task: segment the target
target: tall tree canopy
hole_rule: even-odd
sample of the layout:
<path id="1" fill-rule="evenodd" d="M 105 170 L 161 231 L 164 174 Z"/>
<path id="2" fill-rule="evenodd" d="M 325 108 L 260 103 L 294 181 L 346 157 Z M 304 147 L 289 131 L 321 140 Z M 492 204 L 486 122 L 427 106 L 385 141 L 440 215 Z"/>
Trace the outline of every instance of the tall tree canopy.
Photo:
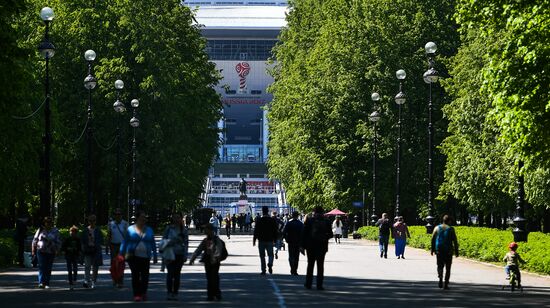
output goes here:
<path id="1" fill-rule="evenodd" d="M 55 198 L 63 221 L 70 222 L 80 218 L 85 209 L 86 200 L 85 153 L 85 138 L 78 138 L 86 125 L 87 91 L 82 85 L 87 72 L 87 64 L 83 56 L 86 49 L 93 49 L 98 56 L 93 64 L 93 72 L 99 83 L 92 93 L 93 115 L 92 127 L 94 132 L 93 153 L 93 188 L 95 208 L 104 219 L 116 202 L 116 148 L 114 138 L 117 125 L 122 128 L 124 161 L 122 191 L 126 201 L 131 166 L 130 150 L 132 133 L 128 123 L 131 116 L 130 99 L 139 99 L 138 117 L 141 123 L 136 132 L 138 155 L 137 198 L 143 200 L 147 209 L 169 208 L 176 205 L 189 208 L 196 205 L 209 167 L 216 153 L 218 138 L 216 124 L 221 114 L 220 100 L 213 87 L 220 79 L 213 63 L 209 63 L 205 48 L 206 41 L 193 21 L 193 12 L 178 1 L 73 1 L 52 0 L 47 3 L 55 11 L 55 18 L 51 25 L 51 39 L 56 47 L 55 57 L 50 61 L 54 138 L 52 160 L 52 175 Z M 20 86 L 10 94 L 26 96 L 21 102 L 28 104 L 43 96 L 43 62 L 35 50 L 44 33 L 38 14 L 44 2 L 29 0 L 22 17 L 16 20 L 5 17 L 6 25 L 17 29 L 10 41 L 19 40 L 11 45 L 31 55 L 7 66 L 11 68 L 31 66 L 29 78 L 13 78 L 12 83 Z M 17 147 L 39 143 L 39 133 L 43 125 L 39 116 L 28 123 L 29 128 L 1 123 L 4 133 L 12 134 L 23 131 L 24 138 L 9 137 L 15 145 L 6 145 L 7 151 L 16 151 L 24 155 L 37 157 L 25 163 L 32 166 L 38 162 L 37 146 L 19 151 Z M 115 98 L 114 82 L 118 78 L 126 84 L 121 98 L 130 112 L 120 116 L 112 108 Z M 34 174 L 22 173 L 24 183 L 35 183 Z M 7 102 L 2 101 L 2 108 L 6 108 Z"/>
<path id="2" fill-rule="evenodd" d="M 550 232 L 550 219 L 548 186 L 550 182 L 549 173 L 550 78 L 548 74 L 550 67 L 550 1 L 545 1 L 458 1 L 455 16 L 460 28 L 462 44 L 458 53 L 452 60 L 451 79 L 444 85 L 454 101 L 444 109 L 449 121 L 449 136 L 442 147 L 448 158 L 446 169 L 444 191 L 469 205 L 470 209 L 482 214 L 512 215 L 516 187 L 515 180 L 519 174 L 525 175 L 528 206 L 533 206 L 533 211 L 528 212 L 529 219 L 539 222 L 544 215 L 544 225 Z M 518 170 L 519 161 L 526 162 L 523 170 Z M 537 228 L 538 222 L 531 226 Z"/>
<path id="3" fill-rule="evenodd" d="M 378 125 L 377 200 L 377 214 L 383 211 L 393 212 L 395 201 L 395 151 L 397 135 L 397 107 L 393 99 L 399 88 L 395 73 L 398 69 L 405 69 L 408 75 L 403 87 L 409 99 L 403 109 L 403 134 L 401 179 L 402 183 L 401 212 L 416 218 L 418 206 L 426 203 L 427 183 L 421 180 L 427 176 L 427 106 L 428 88 L 421 78 L 427 64 L 423 46 L 429 41 L 437 41 L 441 55 L 452 55 L 458 46 L 457 34 L 451 17 L 454 11 L 453 1 L 393 1 L 298 0 L 290 2 L 290 12 L 287 19 L 289 25 L 282 32 L 275 53 L 277 64 L 274 70 L 275 81 L 270 89 L 275 97 L 269 108 L 270 130 L 270 174 L 285 184 L 290 205 L 302 209 L 310 209 L 317 205 L 350 209 L 352 201 L 360 200 L 363 188 L 371 195 L 372 181 L 371 157 L 374 131 L 367 117 L 374 107 L 370 97 L 375 90 L 383 96 L 379 105 L 383 115 Z M 435 112 L 436 140 L 441 140 L 445 127 L 440 112 Z M 441 182 L 443 157 L 436 154 L 436 182 Z M 436 107 L 444 102 L 440 94 L 440 89 L 436 87 L 433 94 Z M 442 63 L 437 67 L 444 75 L 446 70 Z"/>

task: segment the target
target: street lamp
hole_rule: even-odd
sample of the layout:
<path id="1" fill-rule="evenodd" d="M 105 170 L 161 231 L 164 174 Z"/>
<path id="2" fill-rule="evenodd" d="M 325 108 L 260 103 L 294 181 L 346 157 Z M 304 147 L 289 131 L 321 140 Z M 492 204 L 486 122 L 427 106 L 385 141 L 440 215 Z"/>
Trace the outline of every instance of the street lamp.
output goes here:
<path id="1" fill-rule="evenodd" d="M 434 216 L 433 193 L 433 161 L 432 157 L 433 147 L 433 132 L 432 113 L 433 109 L 432 100 L 432 84 L 437 82 L 439 77 L 437 72 L 434 67 L 435 63 L 434 59 L 437 48 L 436 44 L 432 42 L 428 42 L 425 46 L 425 50 L 428 58 L 429 68 L 423 75 L 424 80 L 429 86 L 429 98 L 428 111 L 429 115 L 428 134 L 428 180 L 429 184 L 428 191 L 428 205 L 429 213 L 426 219 L 427 223 L 425 227 L 428 234 L 432 234 L 434 227 Z"/>
<path id="2" fill-rule="evenodd" d="M 375 211 L 376 211 L 376 162 L 377 140 L 377 128 L 376 124 L 380 118 L 380 114 L 377 110 L 377 104 L 380 99 L 380 95 L 375 92 L 371 94 L 371 98 L 374 102 L 373 111 L 369 116 L 369 119 L 374 125 L 373 152 L 372 151 L 373 172 L 373 176 L 372 199 L 372 210 L 371 221 L 374 226 L 378 218 Z"/>
<path id="3" fill-rule="evenodd" d="M 136 168 L 137 160 L 136 137 L 136 128 L 140 125 L 139 119 L 135 116 L 137 116 L 137 109 L 139 106 L 139 102 L 136 98 L 131 100 L 131 105 L 133 109 L 133 116 L 130 120 L 130 125 L 133 129 L 132 155 L 132 202 L 132 210 L 131 223 L 135 223 L 137 209 L 136 206 Z"/>
<path id="4" fill-rule="evenodd" d="M 525 193 L 524 188 L 524 184 L 523 167 L 524 163 L 520 159 L 518 166 L 518 171 L 519 171 L 517 183 L 518 185 L 517 193 L 516 210 L 515 216 L 513 220 L 515 227 L 512 231 L 514 238 L 514 242 L 527 242 L 528 238 L 528 232 L 526 228 L 526 223 L 527 221 L 524 217 L 524 197 Z"/>
<path id="5" fill-rule="evenodd" d="M 116 208 L 121 208 L 120 176 L 121 151 L 120 138 L 120 126 L 119 121 L 117 121 L 116 134 L 117 151 L 116 164 Z M 116 113 L 120 114 L 124 113 L 126 109 L 124 104 L 120 100 L 120 93 L 124 86 L 124 82 L 121 80 L 116 80 L 114 84 L 116 92 L 116 100 L 113 106 Z"/>
<path id="6" fill-rule="evenodd" d="M 94 211 L 93 203 L 92 174 L 92 140 L 93 136 L 92 123 L 92 90 L 97 86 L 97 81 L 92 74 L 92 64 L 96 57 L 96 53 L 92 50 L 87 50 L 84 55 L 86 61 L 88 66 L 88 74 L 84 80 L 84 87 L 88 90 L 87 129 L 86 134 L 87 132 L 87 214 L 92 214 Z"/>
<path id="7" fill-rule="evenodd" d="M 53 57 L 55 53 L 55 48 L 49 39 L 49 24 L 54 18 L 54 13 L 52 9 L 48 7 L 43 7 L 40 12 L 40 16 L 45 25 L 45 34 L 44 38 L 37 48 L 45 60 L 45 101 L 44 105 L 45 123 L 45 133 L 43 138 L 44 150 L 42 157 L 40 157 L 40 178 L 41 182 L 40 195 L 40 214 L 42 218 L 50 215 L 51 199 L 51 181 L 50 156 L 52 139 L 51 132 L 51 117 L 50 100 L 49 77 L 49 59 Z"/>
<path id="8" fill-rule="evenodd" d="M 395 101 L 398 106 L 398 124 L 397 153 L 396 179 L 396 196 L 395 217 L 400 216 L 400 167 L 401 145 L 401 107 L 406 101 L 406 96 L 402 89 L 402 85 L 403 81 L 406 77 L 406 72 L 402 68 L 396 72 L 396 76 L 399 81 L 399 93 L 395 97 Z"/>

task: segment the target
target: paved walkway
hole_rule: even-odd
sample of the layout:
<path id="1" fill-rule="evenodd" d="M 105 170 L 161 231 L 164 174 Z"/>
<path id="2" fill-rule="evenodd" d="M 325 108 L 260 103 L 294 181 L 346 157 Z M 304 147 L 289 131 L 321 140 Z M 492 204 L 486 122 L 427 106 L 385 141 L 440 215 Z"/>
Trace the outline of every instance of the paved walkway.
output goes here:
<path id="1" fill-rule="evenodd" d="M 230 255 L 221 268 L 221 285 L 224 299 L 220 302 L 206 302 L 204 268 L 198 263 L 192 266 L 184 265 L 182 272 L 182 283 L 179 303 L 165 301 L 165 274 L 160 272 L 160 264 L 152 265 L 149 300 L 138 305 L 174 307 L 178 306 L 197 307 L 205 306 L 220 307 L 331 307 L 339 306 L 386 307 L 399 305 L 405 307 L 550 307 L 550 278 L 523 273 L 524 292 L 512 292 L 500 289 L 505 280 L 502 268 L 466 260 L 461 258 L 455 259 L 451 281 L 451 291 L 438 290 L 434 257 L 422 250 L 407 248 L 405 261 L 391 256 L 387 259 L 379 258 L 377 243 L 361 240 L 343 239 L 339 246 L 331 242 L 325 265 L 325 291 L 307 290 L 303 287 L 306 262 L 302 259 L 299 266 L 300 276 L 290 276 L 286 250 L 282 251 L 275 262 L 273 275 L 260 276 L 259 260 L 256 247 L 251 247 L 252 238 L 248 235 L 237 235 L 228 240 L 222 235 Z M 120 289 L 112 289 L 107 266 L 101 268 L 99 285 L 95 290 L 83 289 L 68 290 L 63 260 L 59 259 L 55 264 L 51 290 L 36 289 L 36 269 L 13 269 L 0 272 L 0 302 L 6 307 L 46 305 L 51 306 L 85 306 L 89 305 L 118 306 L 127 306 L 139 304 L 131 302 L 131 290 L 127 287 Z M 198 244 L 201 237 L 191 236 L 191 252 Z M 127 271 L 126 286 L 130 283 Z"/>

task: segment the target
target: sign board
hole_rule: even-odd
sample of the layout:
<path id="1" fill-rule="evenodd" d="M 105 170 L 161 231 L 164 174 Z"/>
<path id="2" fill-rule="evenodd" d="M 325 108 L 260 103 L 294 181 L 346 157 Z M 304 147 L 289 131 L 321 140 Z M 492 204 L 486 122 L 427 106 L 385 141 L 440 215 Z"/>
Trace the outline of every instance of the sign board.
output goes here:
<path id="1" fill-rule="evenodd" d="M 352 205 L 355 207 L 359 208 L 363 208 L 363 202 L 361 201 L 356 201 L 352 202 Z"/>

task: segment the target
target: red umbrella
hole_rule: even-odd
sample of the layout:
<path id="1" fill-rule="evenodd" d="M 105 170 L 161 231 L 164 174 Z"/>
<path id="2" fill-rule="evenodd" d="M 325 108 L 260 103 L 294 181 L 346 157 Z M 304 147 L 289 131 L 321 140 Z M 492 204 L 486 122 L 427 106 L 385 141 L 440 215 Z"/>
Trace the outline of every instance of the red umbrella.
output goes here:
<path id="1" fill-rule="evenodd" d="M 347 213 L 343 212 L 336 208 L 337 209 L 334 209 L 327 213 L 325 213 L 325 216 L 330 216 L 343 215 L 347 215 Z"/>

